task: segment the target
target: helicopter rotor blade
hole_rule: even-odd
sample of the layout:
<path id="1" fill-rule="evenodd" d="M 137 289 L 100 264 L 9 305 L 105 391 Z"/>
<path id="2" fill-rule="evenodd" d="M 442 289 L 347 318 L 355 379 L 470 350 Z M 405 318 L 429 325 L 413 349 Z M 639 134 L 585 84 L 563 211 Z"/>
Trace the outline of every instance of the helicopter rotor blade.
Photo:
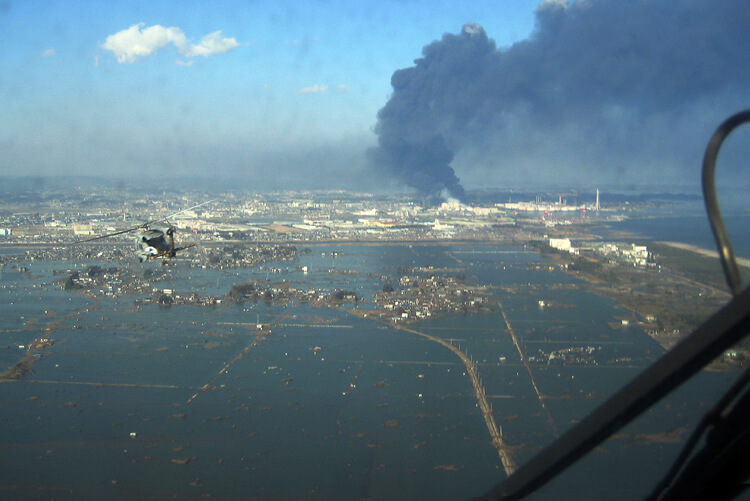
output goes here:
<path id="1" fill-rule="evenodd" d="M 136 226 L 123 230 L 91 238 L 73 242 L 73 244 L 79 244 L 98 240 L 135 231 L 141 229 L 148 229 L 149 226 L 157 222 L 166 221 L 173 232 L 175 227 L 168 219 L 174 216 L 193 209 L 197 208 L 215 201 L 214 199 L 173 213 L 163 217 L 142 223 Z"/>
<path id="2" fill-rule="evenodd" d="M 163 221 L 167 221 L 171 225 L 168 219 L 180 214 L 199 207 L 206 205 L 215 201 L 215 200 L 210 200 L 206 202 L 201 203 L 188 208 L 183 209 L 179 211 L 172 213 L 161 218 L 146 222 L 143 226 L 147 226 L 157 222 Z"/>
<path id="3" fill-rule="evenodd" d="M 79 244 L 99 240 L 110 237 L 135 231 L 139 229 L 143 228 L 143 225 L 138 225 L 138 226 L 123 230 L 91 238 L 77 241 L 72 244 Z"/>

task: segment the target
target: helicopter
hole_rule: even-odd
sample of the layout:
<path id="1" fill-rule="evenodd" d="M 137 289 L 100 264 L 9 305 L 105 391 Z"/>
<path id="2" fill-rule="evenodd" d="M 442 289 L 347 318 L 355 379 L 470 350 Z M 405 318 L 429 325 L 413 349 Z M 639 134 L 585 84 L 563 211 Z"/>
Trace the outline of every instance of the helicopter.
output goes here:
<path id="1" fill-rule="evenodd" d="M 206 202 L 178 211 L 158 219 L 152 220 L 130 228 L 107 234 L 75 242 L 76 245 L 127 233 L 136 232 L 135 239 L 135 252 L 141 263 L 150 259 L 163 258 L 162 264 L 166 264 L 166 260 L 175 256 L 178 252 L 195 246 L 196 242 L 176 247 L 174 236 L 176 229 L 168 220 L 177 215 L 213 202 L 214 199 Z"/>

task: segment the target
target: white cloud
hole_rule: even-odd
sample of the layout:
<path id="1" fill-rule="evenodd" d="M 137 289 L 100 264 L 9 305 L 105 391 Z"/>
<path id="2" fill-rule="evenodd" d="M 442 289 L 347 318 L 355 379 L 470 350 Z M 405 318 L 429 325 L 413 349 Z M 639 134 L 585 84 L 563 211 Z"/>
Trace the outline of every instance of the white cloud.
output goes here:
<path id="1" fill-rule="evenodd" d="M 179 47 L 177 48 L 187 57 L 201 56 L 206 57 L 212 55 L 224 53 L 236 48 L 240 45 L 235 38 L 223 37 L 221 30 L 209 34 L 204 37 L 198 45 L 192 44 L 183 49 Z"/>
<path id="2" fill-rule="evenodd" d="M 188 61 L 179 60 L 175 61 L 175 64 L 179 66 L 189 67 L 193 65 L 195 61 Z"/>
<path id="3" fill-rule="evenodd" d="M 349 89 L 348 85 L 342 84 L 338 86 L 336 90 L 339 93 L 348 93 Z"/>
<path id="4" fill-rule="evenodd" d="M 474 23 L 467 23 L 462 27 L 462 32 L 470 36 L 475 36 L 480 35 L 485 32 L 481 25 Z"/>
<path id="5" fill-rule="evenodd" d="M 107 37 L 101 48 L 112 51 L 120 63 L 133 63 L 139 58 L 148 56 L 172 42 L 176 45 L 187 45 L 186 38 L 181 29 L 173 27 L 167 28 L 157 25 L 141 29 L 145 25 L 141 23 Z"/>
<path id="6" fill-rule="evenodd" d="M 299 93 L 304 94 L 323 93 L 328 91 L 329 87 L 327 84 L 323 85 L 319 85 L 317 84 L 311 87 L 306 87 L 299 90 Z"/>
<path id="7" fill-rule="evenodd" d="M 236 39 L 223 37 L 221 31 L 217 31 L 205 36 L 199 44 L 190 44 L 184 32 L 179 28 L 156 25 L 144 28 L 144 24 L 140 23 L 107 37 L 101 47 L 112 52 L 120 63 L 134 63 L 140 58 L 147 57 L 170 43 L 185 57 L 206 56 L 223 53 L 240 46 Z"/>
<path id="8" fill-rule="evenodd" d="M 49 57 L 53 57 L 56 55 L 56 51 L 54 48 L 51 48 L 47 49 L 40 54 L 40 57 L 49 58 Z"/>
<path id="9" fill-rule="evenodd" d="M 548 10 L 567 10 L 568 6 L 568 0 L 542 0 L 538 5 L 538 11 Z"/>

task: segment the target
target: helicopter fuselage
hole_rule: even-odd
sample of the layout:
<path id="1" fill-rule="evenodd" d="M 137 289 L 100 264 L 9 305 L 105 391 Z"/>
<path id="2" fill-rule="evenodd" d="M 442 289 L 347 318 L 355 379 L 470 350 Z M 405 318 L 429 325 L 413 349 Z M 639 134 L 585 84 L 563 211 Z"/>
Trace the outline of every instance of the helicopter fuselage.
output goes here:
<path id="1" fill-rule="evenodd" d="M 144 261 L 153 258 L 165 256 L 172 257 L 174 252 L 174 242 L 172 229 L 164 230 L 151 228 L 138 231 L 135 240 L 136 253 L 140 261 Z"/>

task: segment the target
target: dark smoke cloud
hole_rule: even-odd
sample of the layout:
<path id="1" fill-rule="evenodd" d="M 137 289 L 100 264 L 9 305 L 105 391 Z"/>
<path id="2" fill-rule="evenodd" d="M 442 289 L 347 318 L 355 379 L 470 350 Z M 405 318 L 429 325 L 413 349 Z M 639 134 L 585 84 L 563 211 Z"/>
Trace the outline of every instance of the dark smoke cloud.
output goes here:
<path id="1" fill-rule="evenodd" d="M 467 23 L 459 34 L 447 34 L 424 48 L 414 66 L 394 72 L 391 81 L 394 93 L 379 113 L 375 129 L 379 145 L 368 153 L 373 164 L 394 174 L 398 179 L 426 195 L 450 194 L 460 198 L 464 191 L 453 169 L 475 179 L 527 179 L 542 176 L 566 180 L 599 177 L 614 180 L 624 175 L 642 181 L 682 181 L 686 170 L 698 165 L 707 137 L 724 117 L 750 104 L 750 64 L 746 64 L 750 45 L 750 9 L 743 1 L 688 0 L 581 0 L 567 5 L 564 0 L 545 0 L 536 11 L 536 29 L 529 39 L 499 50 L 480 25 Z"/>

